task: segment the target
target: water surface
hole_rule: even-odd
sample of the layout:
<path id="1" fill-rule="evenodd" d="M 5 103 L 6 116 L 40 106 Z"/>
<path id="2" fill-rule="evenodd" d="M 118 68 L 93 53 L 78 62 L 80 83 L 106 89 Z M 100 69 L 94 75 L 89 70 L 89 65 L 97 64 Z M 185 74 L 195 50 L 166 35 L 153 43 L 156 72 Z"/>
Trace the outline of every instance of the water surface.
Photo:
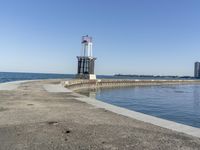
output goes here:
<path id="1" fill-rule="evenodd" d="M 90 91 L 84 91 L 84 93 L 101 101 L 132 110 L 144 113 L 150 115 L 169 120 L 188 125 L 200 128 L 200 85 L 196 84 L 192 84 L 188 85 L 174 85 L 152 86 L 140 86 L 121 88 L 107 88 L 99 89 L 94 92 Z"/>
<path id="2" fill-rule="evenodd" d="M 74 78 L 74 75 L 70 74 L 55 74 L 39 73 L 22 73 L 6 72 L 0 72 L 0 83 L 7 82 L 15 81 L 24 80 L 32 80 L 47 79 L 65 79 L 65 78 L 69 79 Z"/>

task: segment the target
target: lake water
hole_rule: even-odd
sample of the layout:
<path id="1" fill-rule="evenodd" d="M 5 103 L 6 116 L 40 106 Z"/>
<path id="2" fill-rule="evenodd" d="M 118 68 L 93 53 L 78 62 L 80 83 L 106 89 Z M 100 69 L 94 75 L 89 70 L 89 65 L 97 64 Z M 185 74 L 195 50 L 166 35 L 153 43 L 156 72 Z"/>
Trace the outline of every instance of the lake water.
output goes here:
<path id="1" fill-rule="evenodd" d="M 47 79 L 71 79 L 75 77 L 75 75 L 73 74 L 56 74 L 38 73 L 24 73 L 6 72 L 0 72 L 0 83 L 13 81 L 24 80 L 30 80 Z M 140 78 L 125 76 L 121 76 L 103 75 L 97 75 L 97 78 L 100 79 L 138 79 L 143 80 L 152 79 L 156 80 L 161 79 L 169 80 L 174 79 L 172 80 L 181 79 L 179 78 L 158 78 L 140 77 Z M 187 78 L 185 79 L 189 79 L 191 78 Z"/>
<path id="2" fill-rule="evenodd" d="M 192 126 L 200 128 L 200 85 L 196 84 L 190 85 L 174 85 L 152 86 L 141 86 L 117 88 L 105 88 L 99 89 L 95 91 L 85 91 L 81 93 L 83 94 L 89 95 L 92 97 L 96 97 L 98 100 L 115 105 L 139 112 L 165 119 Z"/>
<path id="3" fill-rule="evenodd" d="M 0 83 L 13 81 L 26 80 L 31 80 L 48 79 L 70 79 L 75 78 L 75 75 L 73 74 L 55 74 L 39 73 L 23 73 L 7 72 L 0 72 Z M 115 76 L 101 75 L 97 75 L 97 78 L 101 78 L 101 79 L 105 78 L 106 79 L 134 79 L 136 78 L 126 77 L 122 77 L 124 76 L 120 77 Z M 140 78 L 143 79 L 148 79 L 146 78 Z"/>
<path id="4" fill-rule="evenodd" d="M 12 73 L 4 72 L 0 72 L 0 83 L 13 81 L 26 80 L 32 80 L 47 79 L 61 79 L 66 78 L 70 79 L 74 77 L 74 75 L 66 74 L 51 74 L 35 73 Z"/>

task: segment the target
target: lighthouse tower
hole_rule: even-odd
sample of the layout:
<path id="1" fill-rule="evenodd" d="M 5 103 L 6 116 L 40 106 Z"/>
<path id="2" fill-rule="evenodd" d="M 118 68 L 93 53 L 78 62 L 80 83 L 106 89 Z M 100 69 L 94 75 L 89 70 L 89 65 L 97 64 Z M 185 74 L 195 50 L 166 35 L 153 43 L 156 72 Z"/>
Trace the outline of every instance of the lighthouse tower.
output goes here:
<path id="1" fill-rule="evenodd" d="M 90 37 L 87 35 L 82 37 L 82 47 L 81 56 L 77 56 L 78 62 L 78 68 L 77 75 L 76 77 L 80 79 L 85 79 L 94 80 L 96 79 L 96 75 L 94 73 L 94 67 L 96 58 L 92 56 L 92 45 L 93 45 L 92 41 L 92 37 Z"/>

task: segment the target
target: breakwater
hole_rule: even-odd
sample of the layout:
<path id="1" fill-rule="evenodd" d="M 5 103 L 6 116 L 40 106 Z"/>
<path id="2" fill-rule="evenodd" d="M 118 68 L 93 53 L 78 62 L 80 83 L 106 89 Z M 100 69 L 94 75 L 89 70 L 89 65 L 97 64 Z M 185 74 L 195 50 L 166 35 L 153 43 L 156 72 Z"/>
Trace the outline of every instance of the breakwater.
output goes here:
<path id="1" fill-rule="evenodd" d="M 136 112 L 115 106 L 83 96 L 73 92 L 69 92 L 59 83 L 65 80 L 46 80 L 21 82 L 15 83 L 12 89 L 13 83 L 1 84 L 0 93 L 0 140 L 1 149 L 22 149 L 22 150 L 35 148 L 36 149 L 80 149 L 80 147 L 83 149 L 142 149 L 163 149 L 168 150 L 181 148 L 184 149 L 199 149 L 200 145 L 200 130 L 197 128 L 190 127 Z M 135 143 L 138 145 L 133 145 Z"/>
<path id="2" fill-rule="evenodd" d="M 136 86 L 154 85 L 164 85 L 181 84 L 200 84 L 200 80 L 123 80 L 107 79 L 89 80 L 83 80 L 73 79 L 75 80 L 70 80 L 63 82 L 64 86 L 69 89 L 73 90 L 86 89 L 102 88 L 104 87 L 109 88 L 119 87 Z"/>

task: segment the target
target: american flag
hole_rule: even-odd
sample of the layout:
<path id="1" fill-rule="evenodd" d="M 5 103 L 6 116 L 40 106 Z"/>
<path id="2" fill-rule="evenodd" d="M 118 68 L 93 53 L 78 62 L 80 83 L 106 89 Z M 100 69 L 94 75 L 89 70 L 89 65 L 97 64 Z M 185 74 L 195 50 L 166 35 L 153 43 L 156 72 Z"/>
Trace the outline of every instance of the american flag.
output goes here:
<path id="1" fill-rule="evenodd" d="M 92 37 L 90 37 L 87 35 L 85 36 L 83 36 L 82 39 L 82 43 L 87 43 L 92 42 Z"/>

